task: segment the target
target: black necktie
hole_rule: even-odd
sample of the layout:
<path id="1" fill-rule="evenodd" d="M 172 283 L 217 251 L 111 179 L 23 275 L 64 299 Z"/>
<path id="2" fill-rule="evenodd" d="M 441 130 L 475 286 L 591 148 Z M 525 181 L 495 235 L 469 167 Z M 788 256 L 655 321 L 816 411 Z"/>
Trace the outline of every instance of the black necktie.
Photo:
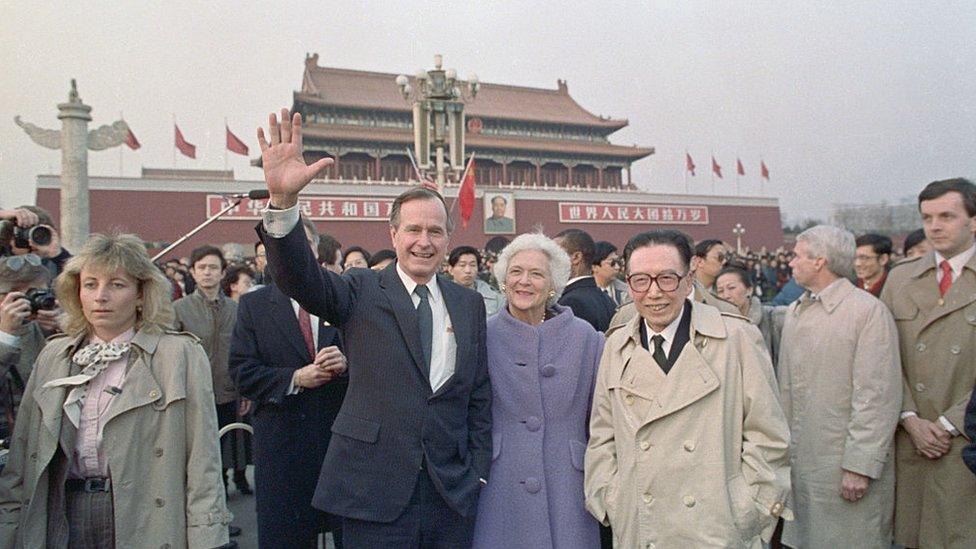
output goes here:
<path id="1" fill-rule="evenodd" d="M 660 335 L 654 335 L 651 339 L 654 345 L 653 357 L 666 375 L 669 371 L 670 367 L 667 356 L 663 349 L 664 337 Z"/>
<path id="2" fill-rule="evenodd" d="M 429 300 L 429 290 L 426 285 L 417 285 L 414 291 L 420 299 L 417 309 L 420 334 L 423 353 L 425 371 L 429 377 L 430 370 L 433 324 L 432 311 Z"/>

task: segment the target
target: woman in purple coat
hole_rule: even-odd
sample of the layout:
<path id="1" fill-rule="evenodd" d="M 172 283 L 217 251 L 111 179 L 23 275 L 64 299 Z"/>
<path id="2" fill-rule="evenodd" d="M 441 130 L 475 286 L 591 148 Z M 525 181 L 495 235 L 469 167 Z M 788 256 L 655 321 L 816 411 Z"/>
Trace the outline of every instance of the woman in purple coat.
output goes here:
<path id="1" fill-rule="evenodd" d="M 603 349 L 604 336 L 556 302 L 570 275 L 570 259 L 556 243 L 541 234 L 522 234 L 502 251 L 493 270 L 507 299 L 507 305 L 489 319 L 487 329 L 488 364 L 492 387 L 493 446 L 490 481 L 480 494 L 474 541 L 474 548 L 524 547 L 539 548 L 599 548 L 599 525 L 584 509 L 583 460 L 588 437 L 587 428 L 595 375 Z"/>

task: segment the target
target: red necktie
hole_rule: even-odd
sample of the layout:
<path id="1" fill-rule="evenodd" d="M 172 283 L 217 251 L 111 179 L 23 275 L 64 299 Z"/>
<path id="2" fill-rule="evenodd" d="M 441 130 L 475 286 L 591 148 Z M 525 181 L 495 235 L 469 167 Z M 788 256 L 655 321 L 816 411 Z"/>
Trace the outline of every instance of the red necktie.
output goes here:
<path id="1" fill-rule="evenodd" d="M 308 312 L 302 308 L 299 308 L 298 317 L 300 328 L 307 348 L 313 360 L 314 360 L 316 353 L 315 354 L 314 341 L 312 332 L 310 316 Z"/>
<path id="2" fill-rule="evenodd" d="M 952 270 L 951 266 L 947 260 L 941 260 L 940 266 L 942 273 L 942 277 L 939 286 L 940 293 L 943 297 L 950 288 L 952 284 Z"/>

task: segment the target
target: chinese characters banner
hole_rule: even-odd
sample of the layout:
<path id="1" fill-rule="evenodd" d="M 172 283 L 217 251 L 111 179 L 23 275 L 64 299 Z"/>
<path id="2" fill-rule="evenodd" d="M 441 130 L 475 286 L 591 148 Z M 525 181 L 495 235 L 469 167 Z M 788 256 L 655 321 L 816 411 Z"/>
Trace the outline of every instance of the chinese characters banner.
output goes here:
<path id="1" fill-rule="evenodd" d="M 316 196 L 299 197 L 299 206 L 303 215 L 311 220 L 322 221 L 388 221 L 394 198 L 360 198 Z M 260 220 L 262 210 L 266 207 L 268 200 L 253 200 L 246 198 L 221 218 L 227 220 Z M 234 202 L 220 195 L 207 195 L 207 216 L 211 217 Z"/>
<path id="2" fill-rule="evenodd" d="M 605 223 L 628 224 L 698 224 L 705 225 L 709 223 L 708 207 L 704 206 L 608 203 L 574 202 L 559 202 L 559 221 L 565 223 Z"/>

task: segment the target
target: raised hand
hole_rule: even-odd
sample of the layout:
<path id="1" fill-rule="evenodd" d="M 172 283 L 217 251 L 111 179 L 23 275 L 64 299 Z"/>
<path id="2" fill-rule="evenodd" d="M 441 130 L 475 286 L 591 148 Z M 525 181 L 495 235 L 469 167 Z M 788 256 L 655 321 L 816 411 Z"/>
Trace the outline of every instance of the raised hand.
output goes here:
<path id="1" fill-rule="evenodd" d="M 323 158 L 310 165 L 306 165 L 302 152 L 302 120 L 299 112 L 289 116 L 289 110 L 282 108 L 280 126 L 275 112 L 269 115 L 269 130 L 270 144 L 261 126 L 257 131 L 258 139 L 262 154 L 262 163 L 271 204 L 279 208 L 288 208 L 296 204 L 299 192 L 320 172 L 334 162 L 331 158 Z"/>

